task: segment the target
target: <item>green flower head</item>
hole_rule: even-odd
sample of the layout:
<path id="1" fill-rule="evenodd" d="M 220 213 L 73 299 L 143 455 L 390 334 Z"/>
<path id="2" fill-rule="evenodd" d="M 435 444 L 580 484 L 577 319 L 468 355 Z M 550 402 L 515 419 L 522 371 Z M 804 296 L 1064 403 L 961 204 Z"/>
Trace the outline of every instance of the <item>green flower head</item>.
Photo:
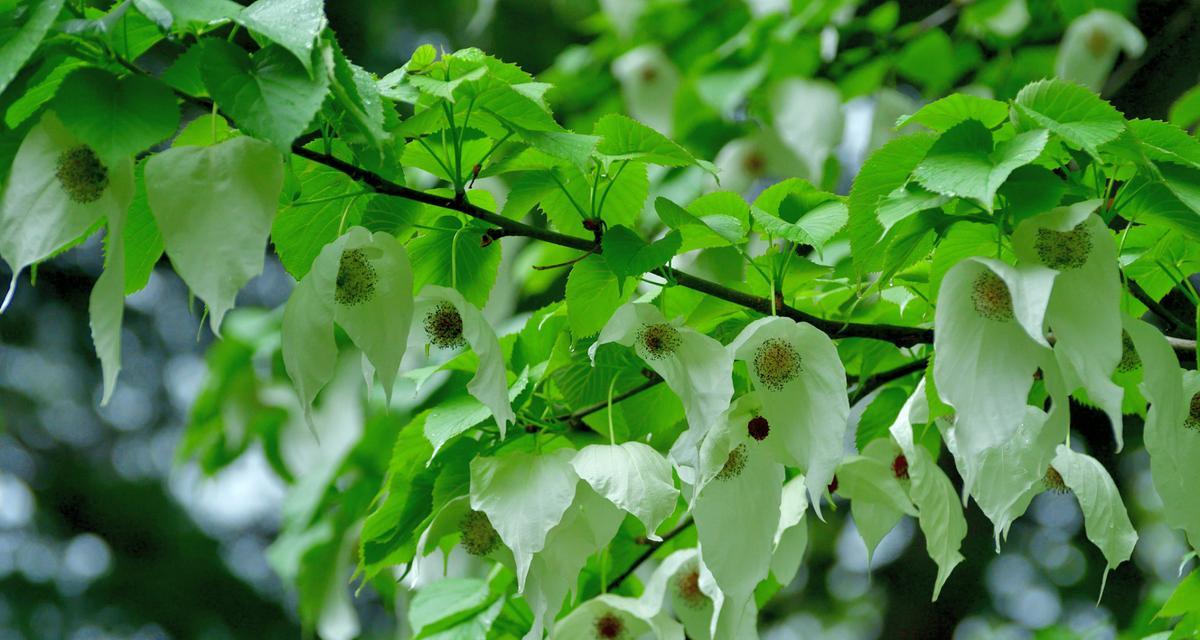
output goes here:
<path id="1" fill-rule="evenodd" d="M 340 260 L 339 267 L 336 277 L 335 300 L 340 304 L 347 306 L 355 306 L 371 300 L 374 296 L 379 277 L 377 272 L 368 259 L 365 250 L 361 248 L 343 250 Z"/>
<path id="2" fill-rule="evenodd" d="M 424 321 L 424 327 L 430 343 L 437 347 L 445 349 L 457 348 L 465 345 L 466 341 L 463 332 L 463 320 L 455 306 L 449 302 L 443 301 L 434 306 L 426 315 Z"/>
<path id="3" fill-rule="evenodd" d="M 95 152 L 88 145 L 77 145 L 61 152 L 57 161 L 55 174 L 61 186 L 71 200 L 77 203 L 85 204 L 97 201 L 102 195 L 109 183 L 108 170 Z"/>
<path id="4" fill-rule="evenodd" d="M 1008 287 L 1003 279 L 990 270 L 982 270 L 972 283 L 971 297 L 976 311 L 980 316 L 986 319 L 1005 323 L 1013 318 L 1013 311 L 1012 300 Z"/>
<path id="5" fill-rule="evenodd" d="M 1069 231 L 1059 231 L 1047 228 L 1037 228 L 1034 248 L 1044 265 L 1061 271 L 1077 269 L 1086 264 L 1092 249 L 1092 239 L 1088 229 L 1081 223 Z"/>

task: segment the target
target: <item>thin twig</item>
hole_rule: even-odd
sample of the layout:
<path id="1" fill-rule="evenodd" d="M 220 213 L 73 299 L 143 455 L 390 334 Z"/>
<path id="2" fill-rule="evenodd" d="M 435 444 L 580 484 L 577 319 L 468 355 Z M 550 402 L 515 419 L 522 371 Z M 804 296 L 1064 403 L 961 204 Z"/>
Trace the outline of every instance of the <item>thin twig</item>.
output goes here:
<path id="1" fill-rule="evenodd" d="M 662 536 L 662 541 L 649 543 L 649 548 L 644 551 L 627 569 L 607 584 L 607 592 L 612 592 L 619 587 L 622 582 L 635 572 L 638 567 L 648 559 L 662 546 L 688 529 L 694 524 L 694 520 L 688 517 L 668 533 Z"/>
<path id="2" fill-rule="evenodd" d="M 1156 300 L 1135 281 L 1127 278 L 1126 283 L 1131 295 L 1158 316 L 1172 325 L 1184 336 L 1188 338 L 1196 338 L 1196 331 L 1194 327 L 1185 322 L 1174 313 L 1168 309 L 1160 302 Z"/>

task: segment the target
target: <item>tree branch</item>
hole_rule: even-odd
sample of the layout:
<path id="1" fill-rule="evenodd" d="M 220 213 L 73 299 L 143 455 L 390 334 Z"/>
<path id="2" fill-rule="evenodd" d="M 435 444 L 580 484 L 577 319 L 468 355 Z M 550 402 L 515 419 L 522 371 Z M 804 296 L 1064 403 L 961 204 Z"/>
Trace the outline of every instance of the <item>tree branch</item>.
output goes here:
<path id="1" fill-rule="evenodd" d="M 1196 329 L 1185 322 L 1149 294 L 1133 279 L 1126 277 L 1125 280 L 1130 293 L 1153 313 L 1172 325 L 1183 335 L 1190 338 L 1196 338 Z"/>
<path id="2" fill-rule="evenodd" d="M 649 548 L 642 553 L 639 557 L 635 559 L 627 569 L 607 584 L 607 592 L 611 592 L 615 590 L 620 586 L 622 582 L 635 572 L 637 568 L 654 554 L 659 548 L 685 531 L 694 524 L 694 520 L 690 517 L 688 517 L 669 532 L 663 535 L 661 541 L 649 543 Z"/>

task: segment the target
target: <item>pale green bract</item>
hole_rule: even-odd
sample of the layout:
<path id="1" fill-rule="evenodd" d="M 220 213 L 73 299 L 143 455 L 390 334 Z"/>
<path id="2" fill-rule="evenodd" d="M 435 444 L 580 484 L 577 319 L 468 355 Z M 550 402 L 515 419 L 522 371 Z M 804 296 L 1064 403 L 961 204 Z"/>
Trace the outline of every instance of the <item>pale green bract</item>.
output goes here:
<path id="1" fill-rule="evenodd" d="M 571 463 L 577 475 L 598 493 L 620 508 L 636 517 L 645 525 L 648 540 L 662 540 L 655 530 L 674 511 L 679 492 L 674 486 L 670 463 L 651 446 L 636 441 L 610 445 L 590 445 L 578 451 Z"/>
<path id="2" fill-rule="evenodd" d="M 620 306 L 604 326 L 588 353 L 594 364 L 596 350 L 602 345 L 612 342 L 628 347 L 634 347 L 639 356 L 659 375 L 683 403 L 689 430 L 702 435 L 718 420 L 718 416 L 728 407 L 733 393 L 732 374 L 732 359 L 721 344 L 712 338 L 675 322 L 668 322 L 656 306 L 647 303 L 633 302 Z M 655 349 L 652 354 L 639 336 L 650 327 L 661 327 L 665 335 L 674 333 L 679 343 L 671 348 Z"/>
<path id="3" fill-rule="evenodd" d="M 1119 54 L 1123 52 L 1129 58 L 1136 58 L 1142 55 L 1146 48 L 1146 39 L 1137 28 L 1121 15 L 1106 9 L 1095 9 L 1071 21 L 1060 44 L 1054 70 L 1058 77 L 1082 84 L 1094 91 L 1100 92 Z"/>
<path id="4" fill-rule="evenodd" d="M 1088 455 L 1074 451 L 1065 445 L 1059 445 L 1052 465 L 1060 474 L 1064 483 L 1077 498 L 1085 520 L 1086 535 L 1104 554 L 1110 571 L 1130 558 L 1138 538 L 1115 484 L 1110 475 L 1098 461 Z"/>
<path id="5" fill-rule="evenodd" d="M 892 530 L 904 515 L 917 516 L 917 512 L 893 471 L 893 466 L 898 450 L 890 440 L 881 438 L 871 441 L 861 454 L 843 460 L 837 471 L 838 493 L 850 499 L 851 510 L 856 528 L 865 543 L 869 565 L 876 547 L 886 534 Z"/>
<path id="6" fill-rule="evenodd" d="M 913 424 L 925 424 L 927 428 L 931 428 L 924 383 L 922 379 L 888 431 L 906 457 L 910 482 L 907 493 L 918 510 L 918 523 L 926 538 L 926 545 L 929 555 L 939 566 L 932 599 L 937 600 L 942 587 L 952 571 L 963 559 L 960 549 L 967 532 L 966 520 L 950 480 L 937 464 L 936 460 L 925 448 L 915 443 Z"/>
<path id="7" fill-rule="evenodd" d="M 684 628 L 664 611 L 648 617 L 641 600 L 609 594 L 603 594 L 581 604 L 556 624 L 553 635 L 558 638 L 584 638 L 596 633 L 597 624 L 606 623 L 626 634 L 616 637 L 651 640 L 684 640 Z"/>
<path id="8" fill-rule="evenodd" d="M 0 256 L 12 269 L 13 275 L 0 309 L 2 313 L 11 302 L 19 276 L 25 268 L 49 257 L 66 244 L 75 240 L 103 218 L 124 214 L 133 198 L 133 179 L 132 162 L 126 158 L 106 167 L 107 184 L 92 200 L 80 202 L 70 195 L 56 175 L 58 163 L 63 154 L 80 147 L 82 143 L 67 131 L 53 112 L 47 112 L 39 123 L 30 130 L 18 149 L 0 201 Z"/>
<path id="9" fill-rule="evenodd" d="M 821 517 L 820 501 L 843 454 L 843 439 L 848 423 L 849 410 L 845 370 L 834 345 L 827 335 L 811 325 L 780 317 L 768 317 L 751 322 L 727 347 L 732 356 L 747 363 L 751 380 L 762 404 L 762 414 L 769 422 L 771 431 L 767 441 L 772 443 L 772 454 L 778 462 L 798 468 L 805 474 L 811 504 Z M 762 367 L 755 363 L 757 358 L 773 355 L 782 356 L 783 362 L 765 362 Z"/>
<path id="10" fill-rule="evenodd" d="M 1154 485 L 1165 506 L 1164 517 L 1171 527 L 1183 530 L 1191 547 L 1200 550 L 1200 501 L 1195 500 L 1200 488 L 1200 441 L 1200 433 L 1184 426 L 1192 399 L 1200 390 L 1200 377 L 1193 371 L 1183 371 L 1169 343 L 1157 329 L 1142 321 L 1126 318 L 1124 325 L 1143 364 L 1143 379 L 1138 387 L 1150 405 L 1145 419 L 1144 442 L 1150 457 L 1150 467 Z"/>
<path id="11" fill-rule="evenodd" d="M 962 466 L 964 494 L 970 493 L 974 485 L 978 462 L 986 450 L 1001 446 L 1015 434 L 1024 418 L 1027 398 L 1039 360 L 1050 349 L 1042 328 L 1056 271 L 1037 265 L 1012 266 L 989 258 L 970 258 L 951 268 L 942 283 L 935 318 L 933 374 L 940 397 L 957 412 L 956 437 L 959 455 L 967 462 Z M 984 317 L 976 308 L 974 288 L 985 282 L 984 312 L 994 317 Z"/>
<path id="12" fill-rule="evenodd" d="M 180 277 L 208 305 L 210 326 L 219 335 L 221 322 L 242 286 L 263 271 L 265 249 L 283 182 L 284 167 L 280 154 L 265 142 L 247 137 L 238 137 L 216 145 L 205 147 L 176 147 L 153 156 L 146 162 L 145 179 L 149 204 L 162 235 L 166 253 Z"/>
<path id="13" fill-rule="evenodd" d="M 790 584 L 798 571 L 808 544 L 808 526 L 805 518 L 808 506 L 807 487 L 803 475 L 797 475 L 785 483 L 781 491 L 780 520 L 774 536 L 774 548 L 771 563 L 771 571 L 777 581 L 782 585 Z"/>
<path id="14" fill-rule="evenodd" d="M 1013 245 L 1019 260 L 1058 269 L 1046 312 L 1046 321 L 1055 338 L 1054 351 L 1069 393 L 1081 387 L 1086 389 L 1089 399 L 1105 411 L 1114 432 L 1118 452 L 1122 447 L 1122 389 L 1110 380 L 1121 358 L 1120 280 L 1115 244 L 1105 224 L 1094 212 L 1100 205 L 1099 200 L 1089 200 L 1034 216 L 1018 226 L 1013 235 Z"/>
<path id="15" fill-rule="evenodd" d="M 433 285 L 425 285 L 416 300 L 414 313 L 419 323 L 440 306 L 447 303 L 457 312 L 461 322 L 462 338 L 478 357 L 479 364 L 474 376 L 467 386 L 468 392 L 489 409 L 500 430 L 501 440 L 505 437 L 507 423 L 515 422 L 515 415 L 511 407 L 506 377 L 503 353 L 495 333 L 478 308 L 465 300 L 461 293 L 454 289 Z"/>
<path id="16" fill-rule="evenodd" d="M 322 250 L 309 272 L 297 285 L 284 308 L 282 335 L 282 350 L 285 367 L 297 390 L 306 419 L 313 429 L 312 405 L 318 393 L 332 378 L 337 357 L 337 348 L 334 336 L 334 322 L 340 325 L 363 354 L 373 373 L 379 377 L 388 401 L 406 349 L 414 305 L 412 294 L 412 271 L 405 249 L 391 236 L 383 232 L 372 234 L 362 227 L 354 227 Z M 371 295 L 349 304 L 339 300 L 339 276 L 343 261 L 350 252 L 358 252 L 374 272 Z"/>
<path id="17" fill-rule="evenodd" d="M 92 338 L 98 356 L 101 362 L 103 385 L 101 405 L 106 405 L 110 399 L 121 367 L 121 329 L 124 313 L 125 283 L 125 242 L 124 232 L 127 220 L 126 207 L 109 213 L 107 221 L 104 270 L 94 285 L 89 301 L 89 312 Z"/>

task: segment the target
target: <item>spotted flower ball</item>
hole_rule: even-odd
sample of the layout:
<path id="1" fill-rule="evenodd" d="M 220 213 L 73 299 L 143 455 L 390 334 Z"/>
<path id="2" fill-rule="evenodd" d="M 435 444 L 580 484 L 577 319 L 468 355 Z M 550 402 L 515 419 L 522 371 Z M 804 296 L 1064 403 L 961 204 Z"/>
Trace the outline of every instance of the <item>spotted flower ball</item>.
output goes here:
<path id="1" fill-rule="evenodd" d="M 768 420 L 762 416 L 756 416 L 749 420 L 747 425 L 748 435 L 758 441 L 764 440 L 769 434 L 770 428 Z"/>
<path id="2" fill-rule="evenodd" d="M 463 323 L 462 318 L 458 311 L 451 303 L 443 301 L 437 304 L 425 317 L 424 326 L 429 342 L 436 347 L 447 349 L 464 346 L 466 342 L 463 332 Z"/>
<path id="3" fill-rule="evenodd" d="M 1051 268 L 1062 271 L 1077 269 L 1081 267 L 1086 263 L 1092 248 L 1092 239 L 1087 229 L 1081 224 L 1069 231 L 1064 232 L 1043 228 L 1038 229 L 1034 244 L 1034 248 L 1043 264 Z"/>
<path id="4" fill-rule="evenodd" d="M 697 609 L 702 607 L 707 603 L 708 597 L 703 592 L 700 587 L 698 566 L 694 564 L 687 567 L 677 576 L 674 586 L 675 593 L 679 601 L 690 609 Z"/>
<path id="5" fill-rule="evenodd" d="M 58 157 L 56 167 L 56 176 L 63 189 L 72 201 L 82 204 L 94 202 L 100 198 L 109 184 L 108 170 L 93 150 L 88 145 L 79 145 L 63 151 Z"/>
<path id="6" fill-rule="evenodd" d="M 1122 331 L 1122 351 L 1121 358 L 1117 367 L 1117 371 L 1125 373 L 1134 371 L 1141 367 L 1141 359 L 1137 352 L 1129 333 Z"/>
<path id="7" fill-rule="evenodd" d="M 980 316 L 986 319 L 996 321 L 1007 321 L 1013 319 L 1012 299 L 1005 281 L 990 270 L 984 270 L 977 276 L 972 285 L 972 300 L 975 309 Z"/>
<path id="8" fill-rule="evenodd" d="M 460 523 L 461 543 L 463 547 L 469 554 L 480 557 L 488 555 L 500 545 L 500 537 L 485 514 L 479 511 L 471 510 L 464 517 Z"/>
<path id="9" fill-rule="evenodd" d="M 678 329 L 668 323 L 644 324 L 635 337 L 644 357 L 655 360 L 665 358 L 675 353 L 681 344 L 682 340 Z"/>
<path id="10" fill-rule="evenodd" d="M 1059 471 L 1052 466 L 1049 466 L 1043 480 L 1043 484 L 1046 490 L 1051 491 L 1055 493 L 1064 494 L 1070 491 Z"/>
<path id="11" fill-rule="evenodd" d="M 1189 407 L 1189 412 L 1184 423 L 1185 427 L 1192 430 L 1200 431 L 1200 391 L 1192 396 Z"/>
<path id="12" fill-rule="evenodd" d="M 715 479 L 724 481 L 735 478 L 741 474 L 745 467 L 747 462 L 748 451 L 745 444 L 740 444 L 729 453 L 726 461 L 719 472 L 716 474 Z"/>
<path id="13" fill-rule="evenodd" d="M 800 354 L 789 342 L 781 338 L 770 338 L 762 342 L 756 350 L 753 361 L 754 370 L 763 386 L 772 391 L 782 391 L 786 385 L 796 379 L 802 371 Z"/>
<path id="14" fill-rule="evenodd" d="M 618 640 L 626 637 L 624 620 L 613 612 L 609 611 L 596 618 L 594 624 L 595 638 L 603 640 Z"/>
<path id="15" fill-rule="evenodd" d="M 342 254 L 336 279 L 335 299 L 338 303 L 347 306 L 354 306 L 368 302 L 374 297 L 379 276 L 362 248 L 345 250 Z"/>

